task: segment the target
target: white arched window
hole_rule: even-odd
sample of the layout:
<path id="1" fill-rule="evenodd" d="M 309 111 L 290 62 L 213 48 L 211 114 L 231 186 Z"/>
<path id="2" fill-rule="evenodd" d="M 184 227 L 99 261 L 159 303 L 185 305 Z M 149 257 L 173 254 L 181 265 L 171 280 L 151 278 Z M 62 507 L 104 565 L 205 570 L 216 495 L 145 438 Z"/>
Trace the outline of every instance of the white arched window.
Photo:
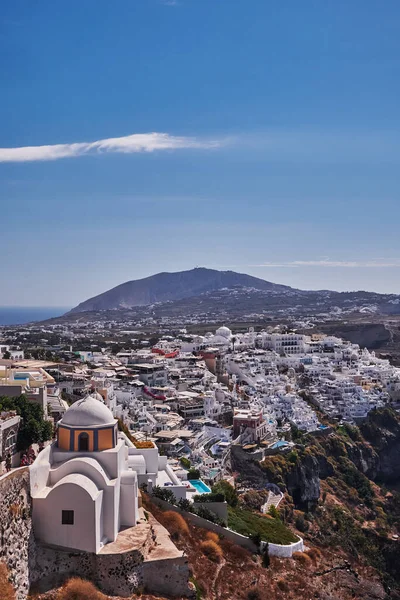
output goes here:
<path id="1" fill-rule="evenodd" d="M 14 454 L 16 449 L 17 435 L 17 433 L 13 430 L 11 430 L 8 434 L 6 439 L 5 446 L 5 453 L 7 454 L 9 453 Z"/>

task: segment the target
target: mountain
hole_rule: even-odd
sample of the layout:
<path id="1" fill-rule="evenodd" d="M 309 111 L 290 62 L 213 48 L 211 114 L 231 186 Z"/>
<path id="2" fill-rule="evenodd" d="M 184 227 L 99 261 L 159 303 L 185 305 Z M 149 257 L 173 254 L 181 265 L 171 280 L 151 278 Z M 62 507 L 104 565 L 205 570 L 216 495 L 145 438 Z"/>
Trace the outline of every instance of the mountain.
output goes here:
<path id="1" fill-rule="evenodd" d="M 221 271 L 204 268 L 197 268 L 190 270 L 172 273 L 163 272 L 146 278 L 127 282 L 83 302 L 71 310 L 69 314 L 81 312 L 117 309 L 123 309 L 165 302 L 172 302 L 228 288 L 248 288 L 254 290 L 272 292 L 286 292 L 293 289 L 287 286 L 279 285 L 245 274 L 236 273 L 232 271 Z"/>

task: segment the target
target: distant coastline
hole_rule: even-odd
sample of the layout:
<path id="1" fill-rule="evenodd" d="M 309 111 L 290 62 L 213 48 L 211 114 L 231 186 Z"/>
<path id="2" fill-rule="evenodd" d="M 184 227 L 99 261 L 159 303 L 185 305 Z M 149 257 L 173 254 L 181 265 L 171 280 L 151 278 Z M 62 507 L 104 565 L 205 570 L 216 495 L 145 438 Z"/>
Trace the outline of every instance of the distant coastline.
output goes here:
<path id="1" fill-rule="evenodd" d="M 60 316 L 69 310 L 69 307 L 9 307 L 0 307 L 0 326 L 9 325 L 18 325 L 32 322 L 45 320 L 54 317 Z"/>

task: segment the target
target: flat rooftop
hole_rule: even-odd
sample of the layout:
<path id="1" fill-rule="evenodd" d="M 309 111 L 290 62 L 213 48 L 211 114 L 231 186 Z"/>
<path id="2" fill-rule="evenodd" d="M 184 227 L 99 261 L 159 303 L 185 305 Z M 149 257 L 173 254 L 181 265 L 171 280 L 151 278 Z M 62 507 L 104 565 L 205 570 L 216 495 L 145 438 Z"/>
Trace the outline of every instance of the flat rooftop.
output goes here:
<path id="1" fill-rule="evenodd" d="M 194 433 L 194 432 L 187 430 L 181 430 L 178 429 L 174 430 L 163 430 L 156 433 L 155 433 L 153 437 L 157 439 L 164 439 L 173 440 L 176 438 L 185 438 L 187 439 L 193 437 Z"/>

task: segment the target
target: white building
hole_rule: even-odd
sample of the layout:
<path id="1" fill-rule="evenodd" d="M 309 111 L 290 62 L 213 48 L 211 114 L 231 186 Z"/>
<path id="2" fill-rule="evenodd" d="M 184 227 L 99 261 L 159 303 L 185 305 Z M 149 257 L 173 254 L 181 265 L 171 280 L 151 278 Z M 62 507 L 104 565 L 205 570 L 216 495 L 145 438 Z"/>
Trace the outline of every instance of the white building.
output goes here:
<path id="1" fill-rule="evenodd" d="M 31 467 L 31 493 L 33 501 L 33 525 L 36 538 L 45 543 L 58 546 L 97 553 L 105 543 L 115 540 L 121 527 L 135 526 L 138 518 L 138 484 L 136 471 L 131 468 L 127 445 L 118 433 L 117 422 L 108 408 L 95 398 L 89 396 L 72 405 L 59 423 L 57 441 L 41 452 Z"/>
<path id="2" fill-rule="evenodd" d="M 93 396 L 88 396 L 72 405 L 58 423 L 57 441 L 41 452 L 30 468 L 31 493 L 33 505 L 32 517 L 35 537 L 44 543 L 69 549 L 98 553 L 105 544 L 115 541 L 121 528 L 134 527 L 138 520 L 138 487 L 142 484 L 148 485 L 150 490 L 155 485 L 168 485 L 178 499 L 186 498 L 187 486 L 182 484 L 169 467 L 166 456 L 160 456 L 157 447 L 152 442 L 132 443 L 123 433 L 118 431 L 117 422 L 110 410 L 101 400 Z"/>

